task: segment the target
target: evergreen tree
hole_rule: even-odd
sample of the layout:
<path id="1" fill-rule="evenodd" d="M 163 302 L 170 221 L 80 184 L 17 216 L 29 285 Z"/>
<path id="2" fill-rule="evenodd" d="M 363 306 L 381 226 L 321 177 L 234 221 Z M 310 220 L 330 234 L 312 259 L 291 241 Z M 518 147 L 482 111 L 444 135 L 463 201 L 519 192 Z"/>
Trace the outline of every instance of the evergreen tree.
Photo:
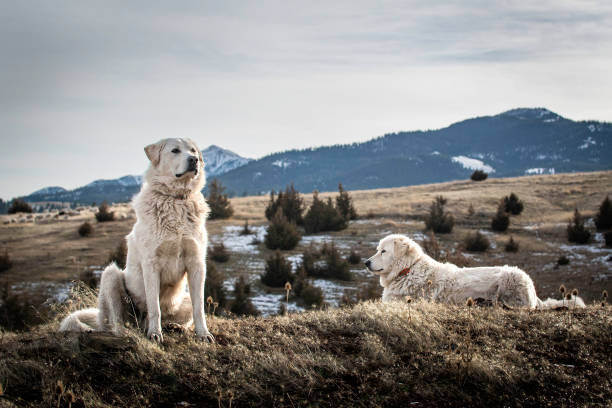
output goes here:
<path id="1" fill-rule="evenodd" d="M 235 284 L 234 291 L 234 299 L 231 305 L 230 311 L 236 315 L 240 316 L 247 315 L 255 316 L 259 315 L 259 312 L 252 303 L 249 296 L 250 294 L 250 286 L 246 281 L 245 276 L 240 276 Z"/>
<path id="2" fill-rule="evenodd" d="M 576 207 L 573 218 L 568 222 L 567 231 L 568 241 L 571 242 L 581 244 L 585 244 L 589 242 L 591 234 L 585 227 L 583 217 Z"/>
<path id="3" fill-rule="evenodd" d="M 295 225 L 287 220 L 283 213 L 283 209 L 279 207 L 276 214 L 268 227 L 264 241 L 267 248 L 272 249 L 291 250 L 297 245 L 301 238 L 301 237 Z"/>
<path id="4" fill-rule="evenodd" d="M 207 200 L 210 210 L 209 219 L 225 219 L 231 217 L 233 213 L 233 209 L 230 202 L 227 194 L 225 194 L 225 188 L 218 179 L 214 179 L 209 183 Z"/>
<path id="5" fill-rule="evenodd" d="M 604 231 L 612 228 L 612 205 L 610 201 L 609 196 L 606 197 L 601 204 L 598 212 L 595 218 L 595 224 L 598 231 Z"/>
<path id="6" fill-rule="evenodd" d="M 270 193 L 270 199 L 265 211 L 265 215 L 268 220 L 272 220 L 279 208 L 282 208 L 285 217 L 291 222 L 297 225 L 302 225 L 303 221 L 303 217 L 302 215 L 304 208 L 303 199 L 299 193 L 294 187 L 292 183 L 291 185 L 286 187 L 285 192 L 280 191 L 275 199 L 274 191 Z"/>
<path id="7" fill-rule="evenodd" d="M 207 261 L 206 265 L 205 294 L 204 298 L 212 297 L 214 302 L 218 302 L 219 307 L 223 308 L 227 305 L 227 300 L 224 285 L 224 277 L 222 273 L 218 271 L 213 263 Z"/>
<path id="8" fill-rule="evenodd" d="M 436 233 L 450 233 L 453 229 L 455 220 L 452 214 L 444 211 L 444 207 L 448 201 L 442 196 L 437 196 L 430 206 L 430 211 L 425 220 L 426 228 L 432 230 Z"/>
<path id="9" fill-rule="evenodd" d="M 355 220 L 357 217 L 356 211 L 353 204 L 352 199 L 348 193 L 343 188 L 342 184 L 340 182 L 338 188 L 339 194 L 336 198 L 336 207 L 338 211 L 346 221 Z"/>
<path id="10" fill-rule="evenodd" d="M 292 268 L 292 264 L 284 258 L 278 250 L 266 260 L 265 272 L 261 277 L 261 282 L 266 285 L 272 287 L 284 287 L 286 282 L 293 282 Z"/>

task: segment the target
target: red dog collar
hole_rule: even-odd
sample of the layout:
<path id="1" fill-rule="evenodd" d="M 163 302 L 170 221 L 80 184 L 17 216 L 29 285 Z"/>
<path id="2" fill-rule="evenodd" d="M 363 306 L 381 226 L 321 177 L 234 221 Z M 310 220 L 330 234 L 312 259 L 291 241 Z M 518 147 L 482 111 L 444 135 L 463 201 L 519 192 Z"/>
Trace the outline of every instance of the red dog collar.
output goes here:
<path id="1" fill-rule="evenodd" d="M 398 277 L 404 276 L 409 274 L 410 272 L 410 268 L 406 268 L 402 270 L 398 275 Z"/>

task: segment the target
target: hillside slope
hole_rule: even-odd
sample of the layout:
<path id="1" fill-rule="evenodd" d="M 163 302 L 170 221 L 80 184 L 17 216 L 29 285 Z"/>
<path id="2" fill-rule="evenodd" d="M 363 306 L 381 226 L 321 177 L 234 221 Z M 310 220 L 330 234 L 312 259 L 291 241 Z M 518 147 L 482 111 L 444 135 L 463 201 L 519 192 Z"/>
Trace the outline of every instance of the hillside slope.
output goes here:
<path id="1" fill-rule="evenodd" d="M 393 133 L 362 143 L 283 152 L 264 157 L 225 174 L 219 177 L 228 189 L 238 194 L 263 192 L 284 187 L 293 182 L 299 191 L 334 191 L 340 181 L 350 190 L 405 186 L 468 178 L 474 169 L 483 169 L 495 177 L 519 176 L 526 174 L 548 174 L 566 172 L 604 170 L 612 168 L 612 124 L 592 121 L 578 122 L 564 118 L 544 108 L 514 109 L 497 115 L 469 119 L 438 130 L 417 131 Z"/>
<path id="2" fill-rule="evenodd" d="M 220 406 L 328 406 L 563 406 L 606 405 L 610 402 L 612 370 L 612 312 L 597 305 L 572 314 L 565 311 L 550 312 L 507 311 L 491 308 L 452 307 L 424 302 L 383 304 L 366 302 L 349 309 L 317 311 L 283 317 L 236 319 L 209 318 L 209 325 L 218 342 L 214 345 L 195 343 L 188 334 L 169 334 L 163 347 L 157 347 L 133 331 L 124 339 L 102 334 L 56 334 L 53 324 L 26 334 L 5 333 L 0 339 L 0 378 L 4 391 L 0 399 L 4 406 L 55 406 L 57 399 L 54 389 L 58 379 L 77 397 L 73 406 Z"/>

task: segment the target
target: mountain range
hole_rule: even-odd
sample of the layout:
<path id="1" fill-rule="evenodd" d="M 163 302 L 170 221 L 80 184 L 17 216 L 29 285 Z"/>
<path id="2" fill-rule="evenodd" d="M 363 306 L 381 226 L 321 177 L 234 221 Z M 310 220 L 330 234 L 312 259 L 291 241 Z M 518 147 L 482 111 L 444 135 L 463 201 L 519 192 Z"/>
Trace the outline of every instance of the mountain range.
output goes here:
<path id="1" fill-rule="evenodd" d="M 501 177 L 562 172 L 591 171 L 612 169 L 612 123 L 596 121 L 572 121 L 544 108 L 518 108 L 496 115 L 468 119 L 438 130 L 416 131 L 391 133 L 365 142 L 275 153 L 256 160 L 246 159 L 232 152 L 213 145 L 203 151 L 208 179 L 218 178 L 232 195 L 259 194 L 281 189 L 292 182 L 300 192 L 336 190 L 339 182 L 347 189 L 366 189 L 420 184 L 468 178 L 475 169 L 482 169 L 492 177 Z M 59 187 L 47 187 L 24 198 L 28 201 L 65 201 L 83 203 L 99 202 L 105 200 L 113 202 L 126 201 L 139 189 L 141 179 L 137 176 L 127 176 L 114 180 L 98 180 L 69 192 Z"/>

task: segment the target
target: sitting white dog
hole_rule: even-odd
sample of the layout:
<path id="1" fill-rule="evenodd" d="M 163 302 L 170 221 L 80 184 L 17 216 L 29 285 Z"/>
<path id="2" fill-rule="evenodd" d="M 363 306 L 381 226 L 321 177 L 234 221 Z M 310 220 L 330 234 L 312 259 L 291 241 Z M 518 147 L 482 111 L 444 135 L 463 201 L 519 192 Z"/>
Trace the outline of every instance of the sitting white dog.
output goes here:
<path id="1" fill-rule="evenodd" d="M 137 220 L 131 232 L 127 237 L 127 262 L 125 270 L 120 270 L 115 263 L 108 266 L 101 275 L 98 308 L 85 309 L 72 313 L 61 322 L 60 331 L 79 331 L 108 330 L 120 335 L 128 318 L 143 320 L 148 338 L 159 343 L 163 342 L 162 323 L 170 327 L 183 329 L 195 325 L 195 333 L 198 338 L 213 342 L 214 338 L 208 329 L 204 313 L 204 286 L 206 274 L 207 231 L 204 225 L 210 210 L 200 190 L 205 185 L 204 162 L 200 151 L 193 141 L 185 139 L 165 139 L 145 147 L 145 152 L 151 163 L 145 175 L 142 190 L 132 199 Z M 185 289 L 188 284 L 189 294 Z"/>
<path id="2" fill-rule="evenodd" d="M 382 239 L 377 248 L 377 252 L 365 262 L 367 268 L 380 277 L 380 283 L 383 288 L 383 301 L 401 300 L 408 296 L 416 298 L 424 295 L 431 300 L 462 305 L 469 297 L 494 302 L 499 302 L 510 307 L 523 307 L 545 309 L 558 307 L 563 304 L 569 307 L 585 307 L 583 300 L 577 296 L 568 301 L 549 299 L 542 301 L 537 297 L 532 279 L 522 270 L 517 267 L 503 266 L 460 268 L 454 264 L 438 262 L 426 254 L 418 244 L 404 235 L 394 234 Z"/>

